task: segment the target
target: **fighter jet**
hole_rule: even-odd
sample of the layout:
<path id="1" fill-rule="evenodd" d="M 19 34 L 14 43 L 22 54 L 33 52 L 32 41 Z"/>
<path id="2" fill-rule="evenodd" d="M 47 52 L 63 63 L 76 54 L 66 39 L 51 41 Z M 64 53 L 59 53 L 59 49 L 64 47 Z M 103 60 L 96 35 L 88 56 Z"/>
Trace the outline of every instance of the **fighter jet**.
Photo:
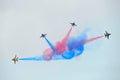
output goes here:
<path id="1" fill-rule="evenodd" d="M 111 34 L 112 33 L 108 33 L 106 30 L 104 34 L 105 38 L 109 39 L 109 37 Z"/>
<path id="2" fill-rule="evenodd" d="M 72 22 L 74 23 L 70 23 L 73 27 L 78 25 L 75 24 L 75 22 Z"/>
<path id="3" fill-rule="evenodd" d="M 13 60 L 15 65 L 17 61 L 18 63 L 18 58 L 15 54 L 15 56 L 12 60 L 12 62 Z"/>
<path id="4" fill-rule="evenodd" d="M 45 38 L 47 34 L 41 34 L 40 38 Z"/>

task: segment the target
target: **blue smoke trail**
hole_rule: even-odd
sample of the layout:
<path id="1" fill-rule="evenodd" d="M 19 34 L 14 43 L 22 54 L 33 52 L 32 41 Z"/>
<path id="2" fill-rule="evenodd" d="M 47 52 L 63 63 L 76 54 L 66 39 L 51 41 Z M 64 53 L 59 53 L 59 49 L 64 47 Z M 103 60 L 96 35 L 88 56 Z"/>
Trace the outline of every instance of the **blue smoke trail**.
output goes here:
<path id="1" fill-rule="evenodd" d="M 67 55 L 65 56 L 67 57 L 62 56 L 65 57 L 63 58 L 70 59 L 73 57 L 78 56 L 82 54 L 84 50 L 84 42 L 87 38 L 87 33 L 88 29 L 85 29 L 80 35 L 76 37 L 69 40 L 67 44 L 67 45 L 69 52 L 70 53 L 63 53 Z M 68 55 L 66 54 L 70 54 L 71 55 Z M 74 53 L 74 54 L 73 55 L 73 53 Z M 68 57 L 69 57 L 70 58 L 68 58 Z"/>
<path id="2" fill-rule="evenodd" d="M 53 51 L 55 55 L 56 52 L 56 49 L 50 41 L 46 38 L 45 39 L 46 41 Z"/>
<path id="3" fill-rule="evenodd" d="M 69 40 L 67 44 L 69 50 L 71 50 L 77 47 L 78 46 L 82 46 L 83 45 L 82 42 L 85 41 L 87 38 L 87 34 L 86 34 L 88 30 L 89 29 L 85 29 L 80 35 L 76 37 Z M 82 44 L 77 44 L 79 43 L 81 42 L 81 43 Z"/>
<path id="4" fill-rule="evenodd" d="M 74 51 L 73 50 L 71 51 L 67 50 L 62 53 L 62 57 L 66 59 L 72 59 L 74 56 Z"/>
<path id="5" fill-rule="evenodd" d="M 37 57 L 33 57 L 21 58 L 18 60 L 36 60 L 37 61 L 44 60 L 43 57 L 39 56 L 35 56 Z"/>
<path id="6" fill-rule="evenodd" d="M 19 60 L 27 60 L 40 61 L 44 61 L 45 59 L 41 56 L 34 56 L 36 57 L 31 57 L 23 58 L 19 58 Z M 64 58 L 60 55 L 56 56 L 54 56 L 53 55 L 52 60 L 65 60 L 65 58 Z"/>

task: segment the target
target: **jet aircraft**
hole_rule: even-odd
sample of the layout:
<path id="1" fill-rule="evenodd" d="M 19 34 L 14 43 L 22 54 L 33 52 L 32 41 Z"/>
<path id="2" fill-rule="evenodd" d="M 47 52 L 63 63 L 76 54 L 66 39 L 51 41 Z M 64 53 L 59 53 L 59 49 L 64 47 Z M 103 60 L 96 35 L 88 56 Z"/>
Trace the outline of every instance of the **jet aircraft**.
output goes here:
<path id="1" fill-rule="evenodd" d="M 105 38 L 109 39 L 109 37 L 111 34 L 112 33 L 108 33 L 106 30 L 104 34 Z"/>
<path id="2" fill-rule="evenodd" d="M 78 25 L 75 24 L 75 22 L 72 22 L 74 23 L 70 23 L 73 27 Z"/>
<path id="3" fill-rule="evenodd" d="M 40 38 L 45 38 L 47 34 L 41 34 Z"/>
<path id="4" fill-rule="evenodd" d="M 15 56 L 12 60 L 12 62 L 13 60 L 15 65 L 17 61 L 18 63 L 18 58 L 15 54 Z"/>

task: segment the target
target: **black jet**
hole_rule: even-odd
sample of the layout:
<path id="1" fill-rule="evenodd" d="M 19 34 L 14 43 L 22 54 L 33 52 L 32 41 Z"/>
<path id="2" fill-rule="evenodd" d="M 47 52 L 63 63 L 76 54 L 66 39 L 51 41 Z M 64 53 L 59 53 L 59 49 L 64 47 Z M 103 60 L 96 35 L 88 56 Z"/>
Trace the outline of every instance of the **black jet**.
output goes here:
<path id="1" fill-rule="evenodd" d="M 108 33 L 106 30 L 104 34 L 105 38 L 109 39 L 109 37 L 111 34 L 112 33 Z"/>
<path id="2" fill-rule="evenodd" d="M 12 60 L 12 62 L 13 60 L 15 65 L 17 61 L 18 63 L 18 58 L 15 54 L 15 56 Z"/>
<path id="3" fill-rule="evenodd" d="M 41 34 L 40 38 L 45 38 L 47 34 Z"/>
<path id="4" fill-rule="evenodd" d="M 75 24 L 75 22 L 72 22 L 74 23 L 70 23 L 73 27 L 78 25 Z"/>

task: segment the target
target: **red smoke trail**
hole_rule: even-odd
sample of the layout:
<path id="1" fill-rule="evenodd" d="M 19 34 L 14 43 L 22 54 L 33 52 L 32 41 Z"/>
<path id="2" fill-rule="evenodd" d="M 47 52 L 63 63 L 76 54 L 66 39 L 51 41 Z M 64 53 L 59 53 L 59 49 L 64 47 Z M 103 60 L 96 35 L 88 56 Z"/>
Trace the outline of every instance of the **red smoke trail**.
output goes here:
<path id="1" fill-rule="evenodd" d="M 98 36 L 98 37 L 91 38 L 85 41 L 85 43 L 88 43 L 93 41 L 104 37 L 103 34 L 102 36 Z"/>
<path id="2" fill-rule="evenodd" d="M 63 39 L 62 42 L 68 43 L 66 42 L 68 41 L 71 31 L 72 31 L 72 27 L 71 27 L 66 35 Z"/>
<path id="3" fill-rule="evenodd" d="M 67 49 L 66 45 L 69 39 L 70 34 L 72 30 L 72 27 L 71 27 L 64 38 L 63 37 L 62 41 L 58 41 L 56 44 L 56 48 L 59 55 L 60 54 L 65 50 Z"/>
<path id="4" fill-rule="evenodd" d="M 49 48 L 44 51 L 42 56 L 44 60 L 48 61 L 52 59 L 53 55 L 53 50 L 50 48 Z"/>
<path id="5" fill-rule="evenodd" d="M 75 49 L 74 48 L 81 45 L 82 46 L 87 43 L 97 40 L 104 37 L 105 36 L 96 36 L 98 37 L 91 38 L 87 40 L 82 40 L 74 43 L 71 47 L 71 49 Z"/>

